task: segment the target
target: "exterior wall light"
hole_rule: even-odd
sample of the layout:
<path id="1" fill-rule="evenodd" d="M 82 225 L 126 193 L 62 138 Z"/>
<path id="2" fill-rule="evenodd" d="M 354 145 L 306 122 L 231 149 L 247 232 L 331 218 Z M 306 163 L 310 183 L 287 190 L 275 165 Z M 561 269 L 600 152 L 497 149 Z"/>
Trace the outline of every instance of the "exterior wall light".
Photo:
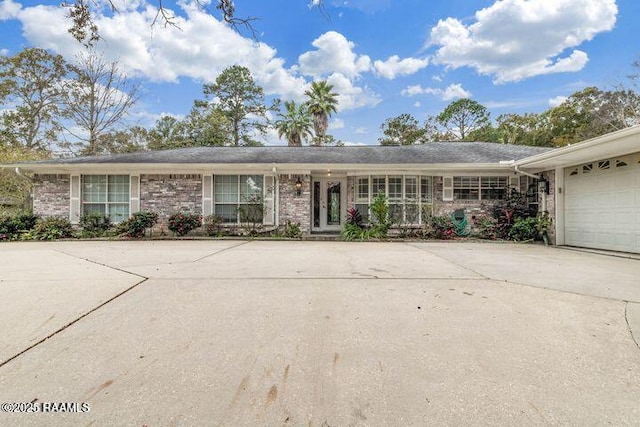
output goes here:
<path id="1" fill-rule="evenodd" d="M 295 181 L 296 196 L 299 197 L 301 196 L 302 186 L 302 182 L 299 176 L 298 175 L 296 182 Z"/>

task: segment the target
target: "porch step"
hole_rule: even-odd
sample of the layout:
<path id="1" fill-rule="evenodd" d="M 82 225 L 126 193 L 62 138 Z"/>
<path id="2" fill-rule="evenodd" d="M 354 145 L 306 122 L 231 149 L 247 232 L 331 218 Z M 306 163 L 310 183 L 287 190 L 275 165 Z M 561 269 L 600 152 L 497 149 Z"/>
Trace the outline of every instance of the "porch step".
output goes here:
<path id="1" fill-rule="evenodd" d="M 340 234 L 336 233 L 314 233 L 310 234 L 304 234 L 302 238 L 302 240 L 311 241 L 338 241 L 342 240 Z"/>

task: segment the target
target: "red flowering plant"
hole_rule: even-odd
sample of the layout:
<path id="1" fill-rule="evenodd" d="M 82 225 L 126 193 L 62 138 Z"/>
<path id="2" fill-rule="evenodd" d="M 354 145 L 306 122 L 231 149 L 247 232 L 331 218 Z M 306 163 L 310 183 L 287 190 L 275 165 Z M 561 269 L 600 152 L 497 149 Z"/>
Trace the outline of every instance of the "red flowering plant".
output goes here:
<path id="1" fill-rule="evenodd" d="M 202 220 L 201 216 L 195 214 L 187 213 L 177 213 L 170 216 L 168 220 L 168 229 L 178 236 L 184 236 L 194 229 L 199 228 L 202 224 Z"/>

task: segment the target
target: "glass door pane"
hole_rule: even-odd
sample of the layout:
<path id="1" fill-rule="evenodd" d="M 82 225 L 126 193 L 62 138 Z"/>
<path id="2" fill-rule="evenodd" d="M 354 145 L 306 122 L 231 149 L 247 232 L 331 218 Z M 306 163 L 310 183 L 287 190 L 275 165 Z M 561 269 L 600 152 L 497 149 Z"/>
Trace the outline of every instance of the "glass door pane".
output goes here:
<path id="1" fill-rule="evenodd" d="M 341 182 L 328 181 L 327 184 L 327 225 L 339 226 L 341 222 L 340 223 L 341 203 Z"/>

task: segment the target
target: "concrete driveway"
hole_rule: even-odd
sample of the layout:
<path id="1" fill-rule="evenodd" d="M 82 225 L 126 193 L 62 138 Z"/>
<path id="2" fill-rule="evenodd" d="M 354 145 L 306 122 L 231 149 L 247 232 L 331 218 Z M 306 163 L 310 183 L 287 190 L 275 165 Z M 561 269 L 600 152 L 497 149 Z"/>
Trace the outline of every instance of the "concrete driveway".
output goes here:
<path id="1" fill-rule="evenodd" d="M 309 426 L 540 425 L 638 425 L 640 411 L 640 261 L 532 245 L 476 243 L 370 243 L 243 241 L 149 241 L 141 242 L 72 242 L 0 244 L 0 402 L 26 405 L 3 405 L 3 410 L 36 410 L 40 413 L 0 413 L 0 425 L 229 426 Z"/>

